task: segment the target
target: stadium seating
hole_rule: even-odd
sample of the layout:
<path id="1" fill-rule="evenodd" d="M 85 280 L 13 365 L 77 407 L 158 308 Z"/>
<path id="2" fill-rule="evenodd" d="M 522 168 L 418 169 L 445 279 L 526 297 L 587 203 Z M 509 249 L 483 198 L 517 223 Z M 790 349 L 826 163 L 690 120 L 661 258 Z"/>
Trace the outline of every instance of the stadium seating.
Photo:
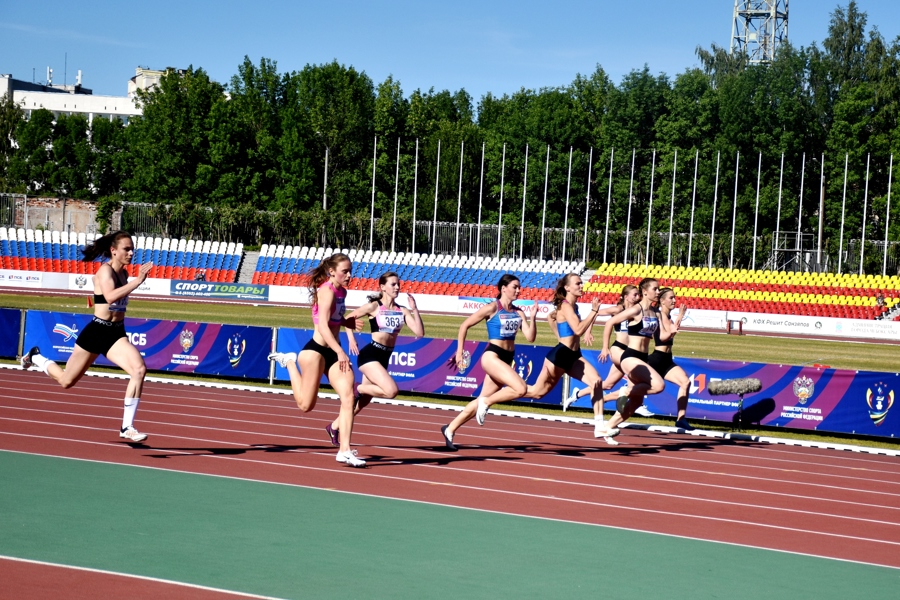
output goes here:
<path id="1" fill-rule="evenodd" d="M 739 269 L 717 269 L 611 264 L 603 264 L 591 278 L 586 287 L 588 298 L 598 294 L 603 303 L 616 303 L 624 284 L 637 284 L 645 277 L 653 277 L 659 280 L 661 285 L 670 287 L 692 308 L 775 314 L 872 319 L 881 317 L 899 302 L 897 276 L 890 277 L 850 274 L 783 272 Z M 879 292 L 884 296 L 884 307 L 876 305 Z"/>
<path id="2" fill-rule="evenodd" d="M 377 278 L 387 271 L 397 272 L 406 292 L 482 297 L 495 295 L 497 282 L 504 273 L 513 273 L 519 276 L 523 289 L 519 297 L 548 299 L 547 290 L 552 288 L 561 276 L 569 272 L 582 272 L 584 264 L 558 261 L 537 261 L 529 259 L 520 260 L 516 259 L 397 253 L 377 251 L 343 250 L 353 261 L 353 278 L 350 289 L 377 290 Z M 341 249 L 297 247 L 263 244 L 253 277 L 253 283 L 284 285 L 305 285 L 307 272 L 320 263 L 323 258 Z"/>
<path id="3" fill-rule="evenodd" d="M 195 279 L 199 271 L 204 271 L 206 281 L 233 282 L 243 253 L 243 244 L 148 237 L 136 237 L 135 242 L 135 254 L 131 274 L 135 275 L 139 264 L 149 261 L 155 263 L 149 277 L 176 279 Z M 91 274 L 95 272 L 105 259 L 85 263 L 81 259 L 84 246 L 100 235 L 54 231 L 30 230 L 0 227 L 0 262 L 3 268 L 50 272 Z"/>

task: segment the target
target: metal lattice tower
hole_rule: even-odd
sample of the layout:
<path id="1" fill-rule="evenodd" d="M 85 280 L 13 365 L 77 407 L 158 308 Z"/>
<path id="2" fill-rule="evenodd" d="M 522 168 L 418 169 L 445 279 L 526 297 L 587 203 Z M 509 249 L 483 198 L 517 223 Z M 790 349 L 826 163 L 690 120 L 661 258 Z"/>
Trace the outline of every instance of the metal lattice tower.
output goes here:
<path id="1" fill-rule="evenodd" d="M 731 53 L 746 52 L 751 64 L 767 63 L 772 61 L 779 46 L 788 40 L 788 0 L 735 0 L 734 6 Z"/>

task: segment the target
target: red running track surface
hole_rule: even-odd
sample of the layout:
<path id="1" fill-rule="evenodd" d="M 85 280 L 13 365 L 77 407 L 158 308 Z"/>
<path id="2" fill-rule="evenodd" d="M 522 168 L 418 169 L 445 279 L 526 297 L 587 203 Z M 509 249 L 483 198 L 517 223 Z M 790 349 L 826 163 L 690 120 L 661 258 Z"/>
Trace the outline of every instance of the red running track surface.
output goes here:
<path id="1" fill-rule="evenodd" d="M 450 421 L 454 412 L 374 403 L 358 417 L 353 439 L 360 456 L 369 460 L 367 469 L 354 469 L 338 464 L 323 428 L 337 413 L 337 401 L 322 398 L 314 412 L 302 415 L 288 395 L 147 381 L 136 425 L 151 436 L 146 444 L 131 446 L 118 437 L 124 380 L 86 376 L 73 391 L 63 390 L 41 373 L 0 368 L 0 449 L 274 482 L 668 534 L 895 567 L 900 567 L 900 461 L 892 457 L 624 430 L 617 448 L 594 439 L 588 426 L 489 415 L 484 428 L 472 421 L 457 432 L 458 453 L 445 452 L 439 428 Z"/>

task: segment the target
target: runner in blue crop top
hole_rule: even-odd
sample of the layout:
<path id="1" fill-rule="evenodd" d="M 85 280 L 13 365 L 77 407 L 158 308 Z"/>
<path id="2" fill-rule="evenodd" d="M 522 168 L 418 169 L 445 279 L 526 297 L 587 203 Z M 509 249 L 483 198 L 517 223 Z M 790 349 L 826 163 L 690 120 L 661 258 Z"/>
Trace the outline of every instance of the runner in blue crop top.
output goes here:
<path id="1" fill-rule="evenodd" d="M 585 343 L 590 344 L 593 339 L 591 330 L 598 314 L 611 314 L 618 307 L 609 307 L 601 311 L 599 307 L 599 298 L 595 297 L 592 302 L 590 311 L 584 320 L 580 318 L 577 302 L 584 294 L 582 278 L 577 274 L 571 273 L 558 280 L 554 293 L 553 302 L 556 307 L 554 318 L 559 343 L 548 352 L 543 362 L 541 373 L 533 386 L 529 386 L 526 396 L 530 398 L 541 398 L 551 391 L 565 373 L 586 384 L 585 390 L 595 395 L 595 411 L 599 410 L 602 416 L 601 391 L 601 379 L 596 369 L 581 355 L 581 337 L 585 337 Z M 570 401 L 563 404 L 563 411 L 578 397 L 573 394 Z"/>
<path id="2" fill-rule="evenodd" d="M 623 374 L 619 367 L 621 355 L 627 349 L 628 335 L 628 324 L 625 320 L 616 330 L 616 340 L 610 348 L 604 348 L 601 352 L 599 357 L 600 363 L 611 360 L 610 370 L 601 385 L 601 390 L 605 391 L 609 390 L 622 379 Z M 563 408 L 564 412 L 573 403 L 586 396 L 591 396 L 594 413 L 595 425 L 595 431 L 601 429 L 604 422 L 603 411 L 603 403 L 594 398 L 595 392 L 594 388 L 590 386 L 579 388 L 573 385 L 570 394 L 563 401 Z M 640 289 L 633 285 L 625 285 L 622 291 L 618 303 L 598 311 L 597 316 L 613 316 L 636 304 L 641 298 Z M 593 336 L 590 329 L 584 336 L 584 343 L 590 346 L 593 342 Z M 557 320 L 555 311 L 547 317 L 552 329 Z M 561 331 L 565 331 L 565 323 L 559 323 L 557 336 L 563 338 Z M 603 402 L 614 400 L 619 396 L 613 395 L 603 396 Z M 577 314 L 577 303 L 574 307 Z"/>
<path id="3" fill-rule="evenodd" d="M 142 442 L 149 436 L 138 431 L 133 424 L 140 400 L 146 367 L 140 352 L 132 345 L 127 335 L 124 323 L 129 294 L 139 287 L 146 279 L 154 265 L 148 262 L 141 265 L 133 279 L 129 282 L 127 267 L 133 263 L 134 243 L 129 233 L 122 231 L 117 231 L 99 238 L 85 247 L 83 260 L 88 263 L 101 256 L 108 258 L 108 262 L 102 264 L 93 276 L 94 296 L 94 316 L 78 336 L 64 368 L 59 367 L 56 363 L 41 355 L 38 347 L 33 348 L 21 358 L 22 367 L 29 368 L 34 365 L 56 380 L 64 388 L 69 388 L 76 384 L 100 355 L 104 355 L 109 360 L 124 370 L 130 377 L 125 395 L 122 425 L 118 437 L 137 443 Z"/>
<path id="4" fill-rule="evenodd" d="M 526 383 L 512 367 L 516 335 L 519 329 L 523 330 L 528 341 L 533 342 L 536 336 L 535 318 L 537 305 L 532 306 L 528 314 L 513 304 L 519 294 L 520 288 L 519 279 L 512 274 L 504 274 L 497 284 L 499 292 L 497 299 L 485 305 L 464 321 L 460 327 L 456 354 L 450 361 L 463 375 L 469 367 L 469 352 L 464 348 L 468 330 L 482 321 L 487 321 L 489 345 L 482 355 L 480 364 L 485 374 L 484 383 L 479 396 L 468 404 L 460 414 L 449 424 L 441 428 L 446 447 L 451 450 L 457 450 L 452 438 L 460 426 L 474 417 L 482 426 L 488 409 L 492 404 L 518 399 L 525 395 L 527 388 Z"/>
<path id="5" fill-rule="evenodd" d="M 414 298 L 411 294 L 407 294 L 409 309 L 399 305 L 396 301 L 400 293 L 400 283 L 398 273 L 388 272 L 381 275 L 378 281 L 380 292 L 367 297 L 369 302 L 351 312 L 348 318 L 363 319 L 368 316 L 370 324 L 372 341 L 359 351 L 353 332 L 348 332 L 349 345 L 351 354 L 357 354 L 357 368 L 362 376 L 361 381 L 356 390 L 356 400 L 354 404 L 354 416 L 369 404 L 373 396 L 388 399 L 395 398 L 399 392 L 398 386 L 388 371 L 389 362 L 400 332 L 405 324 L 417 338 L 424 336 L 424 326 Z M 336 420 L 325 427 L 333 445 L 337 446 L 339 442 L 340 423 Z"/>
<path id="6" fill-rule="evenodd" d="M 618 433 L 618 425 L 629 418 L 642 403 L 645 395 L 660 393 L 664 388 L 664 380 L 648 363 L 648 352 L 650 341 L 659 325 L 657 311 L 653 306 L 659 295 L 658 281 L 650 277 L 641 281 L 640 286 L 642 297 L 640 302 L 611 318 L 604 326 L 604 349 L 609 348 L 609 341 L 612 333 L 619 324 L 627 321 L 629 325 L 629 333 L 628 348 L 621 354 L 620 367 L 631 383 L 626 403 L 622 397 L 617 411 L 604 427 L 595 428 L 595 436 L 604 438 L 608 443 L 616 444 L 612 437 Z"/>
<path id="7" fill-rule="evenodd" d="M 309 272 L 309 292 L 313 303 L 314 329 L 313 338 L 298 352 L 272 352 L 268 358 L 287 369 L 290 378 L 293 396 L 298 406 L 304 413 L 313 410 L 318 398 L 321 378 L 325 374 L 340 399 L 340 411 L 338 422 L 340 426 L 339 447 L 336 461 L 354 467 L 366 467 L 366 462 L 356 456 L 356 452 L 350 449 L 354 414 L 354 374 L 349 357 L 341 347 L 339 339 L 340 327 L 361 330 L 364 320 L 343 316 L 346 290 L 352 275 L 352 264 L 348 256 L 337 253 L 322 260 L 320 264 Z"/>

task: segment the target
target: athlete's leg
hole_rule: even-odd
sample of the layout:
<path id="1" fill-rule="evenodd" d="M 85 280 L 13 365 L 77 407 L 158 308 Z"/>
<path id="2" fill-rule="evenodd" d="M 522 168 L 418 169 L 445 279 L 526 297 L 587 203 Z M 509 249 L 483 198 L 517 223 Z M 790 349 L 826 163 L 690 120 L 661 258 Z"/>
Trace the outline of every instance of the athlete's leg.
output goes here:
<path id="1" fill-rule="evenodd" d="M 293 395 L 298 407 L 304 412 L 310 412 L 315 406 L 318 398 L 319 384 L 325 368 L 325 358 L 318 352 L 314 350 L 302 350 L 296 361 L 289 361 L 286 365 L 290 378 Z"/>

